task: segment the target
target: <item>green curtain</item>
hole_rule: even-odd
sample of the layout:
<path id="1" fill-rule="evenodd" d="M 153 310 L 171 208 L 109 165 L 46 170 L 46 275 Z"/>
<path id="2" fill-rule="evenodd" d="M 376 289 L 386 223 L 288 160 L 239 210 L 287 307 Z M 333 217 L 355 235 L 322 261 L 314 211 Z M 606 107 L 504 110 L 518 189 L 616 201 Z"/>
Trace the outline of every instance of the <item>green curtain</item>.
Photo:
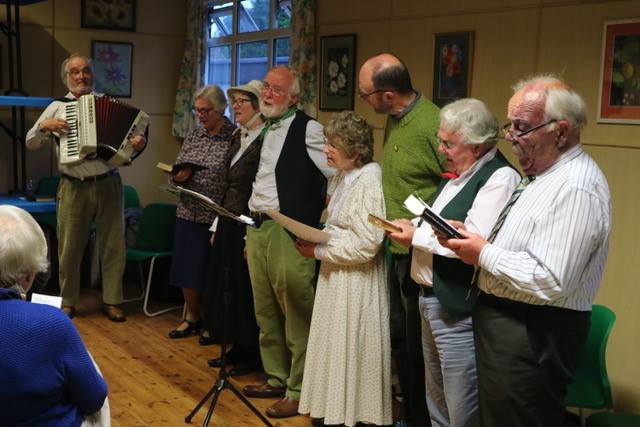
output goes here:
<path id="1" fill-rule="evenodd" d="M 291 49 L 289 62 L 290 66 L 300 74 L 302 82 L 300 106 L 306 113 L 313 117 L 316 117 L 316 108 L 315 104 L 316 94 L 316 60 L 315 37 L 315 21 L 317 4 L 317 0 L 292 0 L 292 20 Z"/>
<path id="2" fill-rule="evenodd" d="M 174 136 L 184 138 L 189 131 L 195 126 L 195 118 L 191 112 L 194 92 L 202 85 L 204 73 L 206 46 L 207 41 L 206 26 L 207 16 L 206 11 L 208 4 L 207 0 L 187 0 L 187 16 L 185 42 L 185 47 L 178 80 L 176 98 L 173 117 L 172 132 Z"/>

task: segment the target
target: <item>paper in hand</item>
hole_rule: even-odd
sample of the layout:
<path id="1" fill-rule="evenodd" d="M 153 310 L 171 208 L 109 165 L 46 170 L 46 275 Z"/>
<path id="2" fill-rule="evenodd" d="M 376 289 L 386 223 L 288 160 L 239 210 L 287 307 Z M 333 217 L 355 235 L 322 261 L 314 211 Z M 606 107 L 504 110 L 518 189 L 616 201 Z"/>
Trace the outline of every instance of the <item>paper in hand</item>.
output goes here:
<path id="1" fill-rule="evenodd" d="M 442 217 L 434 211 L 433 211 L 429 205 L 416 195 L 411 195 L 404 201 L 404 206 L 413 214 L 420 217 L 435 229 L 443 234 L 448 238 L 464 239 L 464 237 Z"/>
<path id="2" fill-rule="evenodd" d="M 300 239 L 315 243 L 327 243 L 332 236 L 328 233 L 295 220 L 275 210 L 269 209 L 266 212 L 273 220 Z"/>

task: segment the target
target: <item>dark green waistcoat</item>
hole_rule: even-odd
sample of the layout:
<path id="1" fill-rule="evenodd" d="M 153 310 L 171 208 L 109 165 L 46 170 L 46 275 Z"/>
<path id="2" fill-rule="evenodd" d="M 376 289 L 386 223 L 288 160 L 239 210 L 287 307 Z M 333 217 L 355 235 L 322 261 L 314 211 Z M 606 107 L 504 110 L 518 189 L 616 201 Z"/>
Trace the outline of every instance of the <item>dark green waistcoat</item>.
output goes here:
<path id="1" fill-rule="evenodd" d="M 471 265 L 466 264 L 457 258 L 448 258 L 433 254 L 433 280 L 434 292 L 439 301 L 450 314 L 465 314 L 470 312 L 478 295 L 469 291 L 474 269 Z M 477 194 L 495 171 L 506 166 L 513 167 L 498 150 L 493 158 L 479 169 L 459 192 L 442 210 L 440 214 L 443 218 L 456 220 L 464 222 Z M 434 195 L 434 201 L 440 193 L 449 179 L 443 179 Z"/>

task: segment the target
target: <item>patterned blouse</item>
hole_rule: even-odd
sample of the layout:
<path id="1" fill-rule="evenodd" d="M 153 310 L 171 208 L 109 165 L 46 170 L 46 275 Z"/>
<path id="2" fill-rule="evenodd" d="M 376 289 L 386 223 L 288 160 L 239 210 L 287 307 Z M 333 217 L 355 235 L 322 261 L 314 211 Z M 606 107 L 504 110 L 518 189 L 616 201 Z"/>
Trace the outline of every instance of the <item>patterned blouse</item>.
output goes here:
<path id="1" fill-rule="evenodd" d="M 203 194 L 209 197 L 219 204 L 226 188 L 227 168 L 225 162 L 235 126 L 224 116 L 224 123 L 216 135 L 209 135 L 205 129 L 200 127 L 189 132 L 185 139 L 175 164 L 188 162 L 204 167 L 200 170 L 193 171 L 191 179 L 180 185 Z M 215 217 L 214 212 L 196 199 L 188 195 L 181 195 L 176 216 L 182 219 L 198 223 L 211 224 Z"/>

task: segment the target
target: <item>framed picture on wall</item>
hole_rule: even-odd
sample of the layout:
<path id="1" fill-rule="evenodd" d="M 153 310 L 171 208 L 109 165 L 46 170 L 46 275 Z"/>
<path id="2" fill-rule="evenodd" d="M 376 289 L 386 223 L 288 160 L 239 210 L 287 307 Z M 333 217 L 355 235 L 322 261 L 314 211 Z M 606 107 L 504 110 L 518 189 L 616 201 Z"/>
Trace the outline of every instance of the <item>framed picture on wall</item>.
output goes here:
<path id="1" fill-rule="evenodd" d="M 612 21 L 604 23 L 600 86 L 598 108 L 598 123 L 615 123 L 640 124 L 640 19 L 620 21 Z"/>
<path id="2" fill-rule="evenodd" d="M 99 41 L 95 40 L 91 42 L 91 49 L 93 62 L 95 90 L 104 94 L 116 97 L 131 97 L 132 59 L 133 52 L 133 47 L 132 43 L 128 43 L 107 41 Z"/>
<path id="3" fill-rule="evenodd" d="M 459 32 L 455 33 L 441 33 L 435 34 L 433 84 L 433 102 L 441 107 L 455 100 L 468 97 L 471 85 L 471 68 L 473 56 L 473 32 Z"/>
<path id="4" fill-rule="evenodd" d="M 136 27 L 136 0 L 81 0 L 81 26 L 84 28 L 92 28 L 125 31 L 135 31 Z"/>
<path id="5" fill-rule="evenodd" d="M 352 110 L 354 106 L 355 74 L 356 48 L 356 34 L 345 34 L 343 35 L 326 36 L 321 38 L 321 60 L 320 101 L 319 108 L 322 110 Z"/>

